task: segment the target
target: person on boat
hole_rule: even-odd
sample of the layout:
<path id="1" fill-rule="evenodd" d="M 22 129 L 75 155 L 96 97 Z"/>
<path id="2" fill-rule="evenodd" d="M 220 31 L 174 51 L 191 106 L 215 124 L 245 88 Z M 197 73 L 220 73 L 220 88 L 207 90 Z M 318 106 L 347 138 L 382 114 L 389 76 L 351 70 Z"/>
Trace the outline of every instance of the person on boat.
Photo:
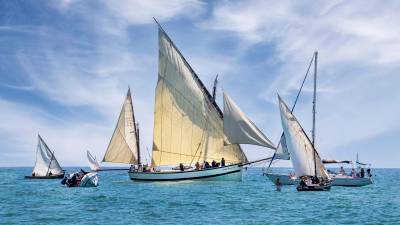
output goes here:
<path id="1" fill-rule="evenodd" d="M 364 178 L 365 174 L 364 168 L 362 166 L 360 173 L 360 177 L 363 178 Z"/>
<path id="2" fill-rule="evenodd" d="M 47 174 L 50 176 L 52 176 L 52 172 L 51 171 Z"/>
<path id="3" fill-rule="evenodd" d="M 211 165 L 213 168 L 217 167 L 216 162 L 217 161 L 213 160 Z"/>
<path id="4" fill-rule="evenodd" d="M 205 169 L 207 169 L 211 167 L 208 161 L 205 161 L 204 166 Z"/>
<path id="5" fill-rule="evenodd" d="M 225 159 L 223 157 L 221 160 L 221 167 L 224 167 L 225 165 Z"/>
<path id="6" fill-rule="evenodd" d="M 340 168 L 339 174 L 341 175 L 345 175 L 345 171 L 342 165 Z"/>
<path id="7" fill-rule="evenodd" d="M 179 165 L 180 171 L 184 171 L 184 167 L 183 163 L 180 163 Z"/>
<path id="8" fill-rule="evenodd" d="M 368 167 L 367 170 L 366 170 L 369 177 L 371 177 L 372 176 L 371 171 L 370 167 L 369 169 Z"/>
<path id="9" fill-rule="evenodd" d="M 320 181 L 318 177 L 317 176 L 313 176 L 311 179 L 313 184 L 317 184 L 321 182 Z"/>
<path id="10" fill-rule="evenodd" d="M 353 167 L 350 174 L 351 177 L 355 177 L 356 175 L 355 169 Z"/>
<path id="11" fill-rule="evenodd" d="M 305 182 L 306 179 L 303 175 L 300 179 L 300 180 L 299 186 L 303 187 L 306 186 L 306 180 Z"/>
<path id="12" fill-rule="evenodd" d="M 195 165 L 195 169 L 197 170 L 201 170 L 201 167 L 199 162 L 197 161 Z"/>
<path id="13" fill-rule="evenodd" d="M 75 172 L 71 177 L 71 178 L 68 179 L 66 183 L 67 183 L 68 187 L 75 187 L 77 183 L 77 176 Z"/>
<path id="14" fill-rule="evenodd" d="M 32 177 L 36 176 L 35 175 L 35 172 L 32 172 Z"/>

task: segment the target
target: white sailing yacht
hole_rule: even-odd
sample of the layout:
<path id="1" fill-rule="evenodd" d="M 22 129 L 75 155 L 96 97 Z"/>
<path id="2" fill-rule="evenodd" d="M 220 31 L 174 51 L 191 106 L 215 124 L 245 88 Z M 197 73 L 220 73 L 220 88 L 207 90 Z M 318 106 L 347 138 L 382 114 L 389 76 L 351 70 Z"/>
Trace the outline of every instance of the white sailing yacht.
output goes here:
<path id="1" fill-rule="evenodd" d="M 222 112 L 202 82 L 172 41 L 162 28 L 158 23 L 159 49 L 159 58 L 158 79 L 155 97 L 154 132 L 153 136 L 152 165 L 153 170 L 149 171 L 140 170 L 130 170 L 129 175 L 132 180 L 141 181 L 173 181 L 182 180 L 205 179 L 241 180 L 242 166 L 249 162 L 238 143 L 245 142 L 273 148 L 273 145 L 243 113 L 239 113 L 228 96 L 224 95 L 225 114 Z M 204 165 L 212 161 L 221 162 L 221 166 L 201 168 L 199 164 L 204 163 Z M 244 119 L 240 132 L 233 129 L 236 119 Z M 163 167 L 172 167 L 172 169 L 159 170 Z M 243 136 L 244 131 L 249 131 L 247 137 Z M 175 169 L 178 164 L 181 170 Z"/>
<path id="2" fill-rule="evenodd" d="M 93 156 L 87 149 L 87 155 L 89 166 L 92 171 L 100 171 L 101 169 L 100 165 L 95 156 Z"/>
<path id="3" fill-rule="evenodd" d="M 54 150 L 52 153 L 50 149 L 41 137 L 42 136 L 38 135 L 38 142 L 36 154 L 36 161 L 31 175 L 29 176 L 25 176 L 25 178 L 32 179 L 50 179 L 63 178 L 64 176 L 64 172 L 58 162 L 54 155 Z"/>
<path id="4" fill-rule="evenodd" d="M 130 89 L 128 89 L 117 123 L 107 149 L 103 158 L 102 162 L 120 163 L 131 164 L 141 164 L 140 154 L 139 137 L 139 132 L 138 123 L 136 123 L 134 115 L 132 100 Z"/>

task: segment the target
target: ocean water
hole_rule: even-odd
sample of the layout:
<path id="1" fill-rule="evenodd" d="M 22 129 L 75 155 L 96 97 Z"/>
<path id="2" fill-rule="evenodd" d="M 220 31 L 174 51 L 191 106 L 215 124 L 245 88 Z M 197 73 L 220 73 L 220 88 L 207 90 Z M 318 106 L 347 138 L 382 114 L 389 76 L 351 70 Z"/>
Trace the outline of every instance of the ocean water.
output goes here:
<path id="1" fill-rule="evenodd" d="M 96 188 L 67 188 L 61 185 L 59 180 L 26 180 L 23 176 L 31 172 L 31 168 L 0 168 L 0 224 L 282 224 L 400 224 L 400 169 L 378 169 L 372 170 L 375 174 L 373 185 L 358 188 L 342 187 L 334 187 L 328 192 L 297 192 L 294 186 L 284 186 L 281 192 L 277 192 L 275 186 L 263 176 L 260 168 L 250 168 L 246 171 L 242 182 L 190 181 L 162 183 L 142 182 L 134 182 L 128 179 L 126 171 L 99 172 L 100 186 Z M 76 168 L 67 168 L 68 172 L 76 171 Z M 288 171 L 284 169 L 275 169 L 281 172 Z"/>

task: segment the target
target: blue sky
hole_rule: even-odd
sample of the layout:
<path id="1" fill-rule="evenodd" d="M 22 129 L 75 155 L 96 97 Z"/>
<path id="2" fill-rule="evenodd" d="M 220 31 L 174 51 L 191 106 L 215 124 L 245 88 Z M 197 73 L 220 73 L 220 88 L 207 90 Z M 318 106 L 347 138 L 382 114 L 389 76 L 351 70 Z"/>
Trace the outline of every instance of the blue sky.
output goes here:
<path id="1" fill-rule="evenodd" d="M 34 163 L 38 132 L 42 135 L 52 149 L 56 150 L 56 156 L 62 165 L 86 165 L 85 150 L 90 149 L 99 159 L 103 155 L 114 128 L 128 84 L 132 90 L 135 112 L 140 124 L 142 148 L 152 145 L 154 91 L 157 77 L 157 28 L 152 19 L 157 18 L 203 81 L 210 89 L 216 73 L 220 76 L 219 94 L 225 90 L 272 141 L 278 142 L 281 130 L 276 93 L 278 92 L 291 105 L 314 50 L 319 50 L 317 120 L 316 144 L 323 158 L 353 159 L 358 151 L 361 159 L 379 167 L 400 167 L 399 139 L 400 135 L 400 93 L 398 87 L 400 83 L 400 3 L 396 1 L 340 1 L 202 1 L 193 0 L 183 1 L 101 1 L 66 0 L 56 1 L 0 1 L 0 146 L 0 166 L 30 166 Z M 311 130 L 311 110 L 312 80 L 308 79 L 295 113 L 306 130 Z M 273 154 L 270 150 L 248 146 L 243 147 L 251 160 Z M 291 165 L 280 161 L 277 165 Z"/>

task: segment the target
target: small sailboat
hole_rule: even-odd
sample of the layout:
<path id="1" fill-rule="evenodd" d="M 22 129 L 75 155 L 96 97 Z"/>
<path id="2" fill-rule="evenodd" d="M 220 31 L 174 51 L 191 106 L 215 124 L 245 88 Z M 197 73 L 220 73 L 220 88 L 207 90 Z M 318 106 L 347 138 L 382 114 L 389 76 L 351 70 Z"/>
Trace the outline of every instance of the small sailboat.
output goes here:
<path id="1" fill-rule="evenodd" d="M 258 130 L 252 122 L 246 119 L 241 128 L 249 132 L 246 138 L 242 132 L 232 129 L 232 122 L 239 117 L 244 119 L 244 115 L 237 115 L 237 110 L 233 109 L 232 114 L 222 113 L 215 100 L 170 38 L 156 20 L 159 30 L 159 58 L 158 79 L 155 97 L 154 129 L 151 170 L 145 170 L 141 168 L 129 170 L 129 177 L 135 181 L 173 181 L 202 179 L 225 180 L 241 180 L 243 166 L 249 163 L 238 142 L 249 142 L 250 137 L 254 137 L 252 144 L 264 145 L 268 147 L 273 147 L 272 143 Z M 224 105 L 231 106 L 232 101 L 225 94 Z M 213 161 L 214 166 L 208 167 L 208 163 Z M 215 162 L 221 162 L 220 166 Z M 203 163 L 204 167 L 199 165 Z"/>
<path id="2" fill-rule="evenodd" d="M 300 182 L 296 189 L 299 191 L 321 191 L 330 190 L 331 184 L 330 178 L 316 150 L 301 126 L 282 99 L 279 96 L 279 103 L 281 114 L 282 125 L 287 143 L 288 149 L 290 153 L 292 162 L 296 175 L 300 177 Z"/>
<path id="3" fill-rule="evenodd" d="M 141 163 L 140 154 L 139 135 L 139 131 L 138 124 L 135 120 L 132 101 L 131 93 L 130 89 L 128 89 L 117 123 L 104 156 L 102 162 L 133 164 L 137 165 Z M 112 168 L 107 170 L 113 170 Z"/>
<path id="4" fill-rule="evenodd" d="M 267 168 L 264 169 L 263 175 L 268 177 L 274 184 L 278 180 L 279 180 L 281 185 L 290 185 L 297 184 L 298 180 L 294 173 L 286 174 L 278 174 L 270 172 L 270 169 L 272 164 L 274 160 L 290 160 L 290 155 L 288 150 L 284 133 L 282 132 L 276 151 L 273 156 Z M 303 88 L 311 67 L 314 61 L 315 54 L 314 53 L 308 66 L 307 71 L 304 77 L 296 97 L 293 105 L 291 109 L 292 114 L 294 110 Z"/>
<path id="5" fill-rule="evenodd" d="M 100 171 L 101 169 L 100 165 L 95 156 L 93 156 L 87 149 L 87 155 L 89 166 L 92 171 Z"/>
<path id="6" fill-rule="evenodd" d="M 316 88 L 317 66 L 317 52 L 315 52 L 314 61 L 314 84 L 313 107 L 313 117 L 312 138 L 312 142 L 308 137 L 301 125 L 283 100 L 278 95 L 279 105 L 284 136 L 285 136 L 286 144 L 290 154 L 295 173 L 301 179 L 297 188 L 298 191 L 326 191 L 331 189 L 331 180 L 315 147 L 315 121 L 316 99 Z"/>
<path id="7" fill-rule="evenodd" d="M 30 179 L 52 179 L 63 178 L 64 176 L 64 172 L 58 162 L 56 158 L 55 159 L 54 151 L 52 152 L 39 134 L 38 136 L 38 142 L 36 154 L 36 161 L 31 175 L 25 176 L 25 178 Z"/>

